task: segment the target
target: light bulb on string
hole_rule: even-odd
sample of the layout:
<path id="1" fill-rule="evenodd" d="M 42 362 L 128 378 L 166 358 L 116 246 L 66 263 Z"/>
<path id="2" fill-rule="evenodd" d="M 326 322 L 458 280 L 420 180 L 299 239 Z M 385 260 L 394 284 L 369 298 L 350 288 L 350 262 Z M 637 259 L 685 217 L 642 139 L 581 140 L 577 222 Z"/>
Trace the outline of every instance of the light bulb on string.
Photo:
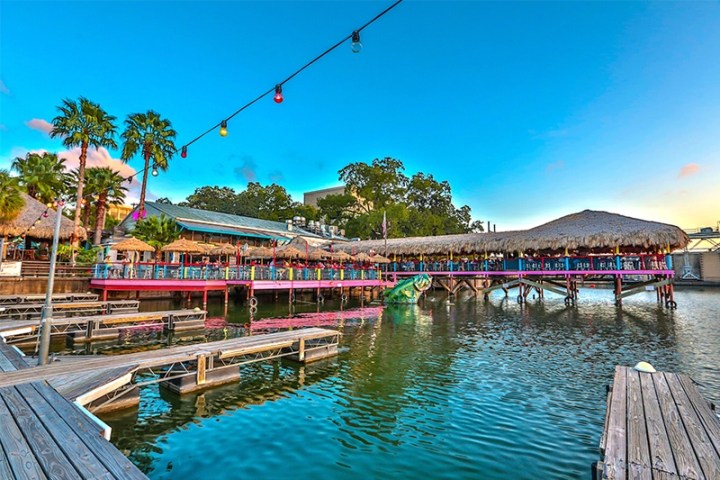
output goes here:
<path id="1" fill-rule="evenodd" d="M 284 98 L 282 94 L 282 86 L 281 84 L 277 84 L 275 88 L 275 90 L 274 101 L 278 104 L 283 102 Z"/>
<path id="2" fill-rule="evenodd" d="M 182 158 L 186 158 L 187 156 L 187 146 L 183 146 L 181 149 L 181 156 Z"/>
<path id="3" fill-rule="evenodd" d="M 42 216 L 44 217 L 42 218 L 47 218 L 49 215 L 48 211 L 46 210 L 47 211 L 43 212 Z"/>
<path id="4" fill-rule="evenodd" d="M 226 120 L 222 120 L 221 125 L 219 132 L 220 136 L 224 137 L 227 136 L 228 132 L 227 126 L 227 122 Z"/>
<path id="5" fill-rule="evenodd" d="M 127 178 L 128 183 L 132 183 L 133 181 L 133 176 L 132 175 Z"/>
<path id="6" fill-rule="evenodd" d="M 351 51 L 354 53 L 360 53 L 362 50 L 363 46 L 361 42 L 360 41 L 360 36 L 359 31 L 353 31 L 351 39 Z"/>
<path id="7" fill-rule="evenodd" d="M 158 176 L 159 172 L 158 171 L 157 165 L 153 165 L 152 172 L 151 171 L 152 176 Z"/>

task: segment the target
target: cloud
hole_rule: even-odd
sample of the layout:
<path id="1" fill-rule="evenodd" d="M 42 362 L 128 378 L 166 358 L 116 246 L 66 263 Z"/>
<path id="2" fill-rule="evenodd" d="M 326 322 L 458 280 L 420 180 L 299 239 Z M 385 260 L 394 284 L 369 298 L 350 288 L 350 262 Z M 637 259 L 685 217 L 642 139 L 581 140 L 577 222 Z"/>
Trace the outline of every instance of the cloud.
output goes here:
<path id="1" fill-rule="evenodd" d="M 697 173 L 700 169 L 700 165 L 695 163 L 688 163 L 681 168 L 678 174 L 678 178 L 681 178 L 691 176 Z"/>
<path id="2" fill-rule="evenodd" d="M 257 166 L 252 157 L 248 155 L 243 155 L 240 159 L 242 163 L 238 166 L 233 169 L 233 171 L 238 178 L 243 180 L 247 182 L 252 182 L 256 181 L 257 176 L 256 171 Z M 232 164 L 234 159 L 236 155 L 229 156 Z"/>
<path id="3" fill-rule="evenodd" d="M 564 169 L 565 167 L 565 162 L 562 160 L 558 160 L 558 161 L 551 163 L 546 166 L 546 172 L 548 173 L 552 173 L 558 170 Z"/>
<path id="4" fill-rule="evenodd" d="M 276 183 L 282 182 L 284 180 L 284 176 L 282 172 L 279 170 L 274 170 L 269 173 L 269 178 L 271 182 Z"/>
<path id="5" fill-rule="evenodd" d="M 139 199 L 143 174 L 139 174 L 134 168 L 118 159 L 112 157 L 106 148 L 102 147 L 96 150 L 94 149 L 88 149 L 86 167 L 109 167 L 113 170 L 119 172 L 120 175 L 126 178 L 133 176 L 132 182 L 128 185 L 127 181 L 124 186 L 128 187 L 126 203 Z M 66 160 L 65 165 L 68 170 L 76 169 L 79 165 L 80 147 L 72 148 L 74 149 L 58 152 L 58 157 Z M 150 194 L 146 191 L 146 197 L 151 198 Z"/>
<path id="6" fill-rule="evenodd" d="M 32 119 L 25 123 L 29 128 L 43 132 L 47 134 L 51 132 L 53 128 L 52 124 L 43 119 Z"/>
<path id="7" fill-rule="evenodd" d="M 11 94 L 10 93 L 10 91 L 2 80 L 0 80 L 0 93 L 7 95 Z"/>

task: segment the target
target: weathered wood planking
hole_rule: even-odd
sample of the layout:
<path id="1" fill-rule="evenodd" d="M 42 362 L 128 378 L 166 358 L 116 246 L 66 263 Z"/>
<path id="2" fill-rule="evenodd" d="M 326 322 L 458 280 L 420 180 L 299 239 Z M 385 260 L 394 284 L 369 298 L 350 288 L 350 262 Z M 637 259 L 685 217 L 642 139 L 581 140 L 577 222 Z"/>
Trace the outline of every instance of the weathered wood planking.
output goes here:
<path id="1" fill-rule="evenodd" d="M 102 437 L 99 426 L 42 380 L 17 386 L 0 388 L 0 472 L 0 478 L 5 479 L 140 479 L 147 478 L 124 455 Z M 14 349 L 0 341 L 0 366 L 5 371 L 28 371 L 32 370 Z"/>
<path id="2" fill-rule="evenodd" d="M 612 480 L 636 479 L 641 480 L 720 480 L 720 421 L 689 378 L 679 374 L 659 372 L 655 373 L 640 373 L 628 367 L 617 366 L 615 372 L 614 381 L 608 395 L 608 406 L 603 433 L 601 437 L 602 472 L 597 478 Z"/>
<path id="3" fill-rule="evenodd" d="M 339 331 L 316 328 L 306 328 L 298 330 L 251 336 L 198 344 L 178 346 L 156 350 L 137 352 L 123 355 L 103 356 L 85 361 L 78 361 L 67 364 L 60 362 L 56 362 L 43 366 L 21 371 L 0 373 L 0 386 L 11 386 L 34 381 L 41 379 L 49 380 L 63 375 L 93 371 L 102 369 L 117 368 L 134 365 L 140 368 L 149 368 L 165 366 L 175 363 L 195 360 L 199 351 L 210 351 L 214 357 L 224 352 L 227 358 L 229 351 L 233 357 L 254 353 L 264 350 L 276 348 L 277 344 L 292 344 L 298 342 L 302 339 L 309 340 L 338 337 Z"/>

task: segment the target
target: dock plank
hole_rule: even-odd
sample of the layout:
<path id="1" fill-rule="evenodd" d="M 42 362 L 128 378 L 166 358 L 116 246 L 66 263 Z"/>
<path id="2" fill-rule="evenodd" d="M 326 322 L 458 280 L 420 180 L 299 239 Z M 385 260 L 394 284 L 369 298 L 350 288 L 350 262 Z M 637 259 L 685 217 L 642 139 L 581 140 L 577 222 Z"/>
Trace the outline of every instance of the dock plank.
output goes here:
<path id="1" fill-rule="evenodd" d="M 12 471 L 12 476 L 7 478 L 26 479 L 45 479 L 47 478 L 11 413 L 5 401 L 4 396 L 6 391 L 12 390 L 12 386 L 0 390 L 0 418 L 4 419 L 0 423 L 0 444 L 8 460 L 8 463 Z"/>
<path id="2" fill-rule="evenodd" d="M 645 419 L 647 427 L 650 451 L 653 469 L 677 475 L 677 471 L 673 457 L 667 433 L 660 408 L 660 404 L 652 376 L 654 374 L 646 373 L 641 373 L 640 378 L 644 408 L 646 413 Z"/>
<path id="3" fill-rule="evenodd" d="M 713 446 L 712 440 L 708 433 L 704 427 L 701 420 L 693 406 L 687 392 L 682 384 L 680 377 L 676 374 L 669 373 L 665 373 L 665 378 L 679 411 L 680 416 L 705 478 L 712 479 L 720 479 L 720 456 Z"/>
<path id="4" fill-rule="evenodd" d="M 26 440 L 31 450 L 35 452 L 35 457 L 44 472 L 51 479 L 61 479 L 74 480 L 78 478 L 79 474 L 65 455 L 60 454 L 57 444 L 24 399 L 19 394 L 15 388 L 8 388 L 3 391 L 2 395 L 9 411 Z"/>
<path id="5" fill-rule="evenodd" d="M 31 384 L 63 418 L 70 428 L 82 438 L 87 447 L 94 452 L 95 456 L 101 461 L 104 467 L 119 479 L 130 479 L 147 480 L 146 476 L 109 442 L 101 436 L 98 426 L 73 405 L 52 388 L 42 388 L 42 384 L 38 382 Z"/>
<path id="6" fill-rule="evenodd" d="M 640 383 L 639 372 L 632 370 L 626 370 L 626 384 L 627 406 L 627 425 L 628 461 L 631 478 L 646 479 L 652 479 L 650 451 L 648 441 L 647 431 L 645 423 L 645 414 Z"/>
<path id="7" fill-rule="evenodd" d="M 608 479 L 624 479 L 626 475 L 627 465 L 627 443 L 625 423 L 627 406 L 626 385 L 626 370 L 620 367 L 616 367 L 611 400 L 610 405 L 610 415 L 608 423 L 608 433 L 606 437 L 605 456 L 606 460 L 605 467 L 605 471 Z"/>
<path id="8" fill-rule="evenodd" d="M 65 422 L 57 420 L 57 414 L 53 408 L 31 385 L 26 384 L 17 387 L 18 392 L 27 400 L 29 405 L 48 431 L 56 443 L 77 470 L 82 478 L 90 480 L 97 479 L 114 479 L 113 475 L 99 462 L 93 453 L 80 438 Z"/>
<path id="9" fill-rule="evenodd" d="M 672 395 L 664 374 L 662 373 L 652 374 L 663 418 L 668 435 L 668 439 L 674 458 L 678 474 L 683 478 L 696 479 L 702 478 L 702 472 L 699 465 L 691 442 L 683 424 L 683 419 Z"/>

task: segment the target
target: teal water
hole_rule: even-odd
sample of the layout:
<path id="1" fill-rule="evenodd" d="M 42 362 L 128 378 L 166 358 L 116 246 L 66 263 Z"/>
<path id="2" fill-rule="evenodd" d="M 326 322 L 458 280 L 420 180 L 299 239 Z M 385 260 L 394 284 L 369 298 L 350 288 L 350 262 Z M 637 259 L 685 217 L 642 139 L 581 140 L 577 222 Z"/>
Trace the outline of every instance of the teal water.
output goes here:
<path id="1" fill-rule="evenodd" d="M 687 373 L 697 381 L 705 397 L 720 404 L 720 362 L 719 290 L 677 292 L 678 311 L 669 312 L 658 307 L 652 293 L 632 297 L 620 310 L 613 305 L 609 291 L 582 290 L 577 307 L 566 307 L 559 296 L 520 305 L 496 295 L 487 302 L 463 297 L 448 305 L 441 295 L 431 295 L 419 306 L 363 310 L 337 315 L 336 326 L 342 329 L 344 351 L 337 358 L 306 366 L 281 363 L 243 367 L 241 382 L 180 398 L 154 386 L 143 389 L 140 408 L 102 417 L 113 429 L 113 442 L 153 479 L 339 478 L 536 479 L 588 479 L 592 462 L 598 459 L 598 444 L 605 412 L 606 385 L 611 383 L 614 365 L 649 361 L 660 370 Z M 189 339 L 155 339 L 159 342 L 197 341 L 247 333 L 247 327 L 215 329 Z M 259 317 L 288 316 L 288 306 L 284 302 L 260 308 Z M 245 307 L 230 305 L 229 321 L 244 323 L 249 318 Z M 329 322 L 339 305 L 330 302 L 321 308 L 322 322 Z M 317 312 L 315 304 L 300 304 L 294 312 Z M 222 305 L 211 305 L 211 314 L 222 314 Z M 132 348 L 132 342 L 126 339 L 114 348 Z"/>

